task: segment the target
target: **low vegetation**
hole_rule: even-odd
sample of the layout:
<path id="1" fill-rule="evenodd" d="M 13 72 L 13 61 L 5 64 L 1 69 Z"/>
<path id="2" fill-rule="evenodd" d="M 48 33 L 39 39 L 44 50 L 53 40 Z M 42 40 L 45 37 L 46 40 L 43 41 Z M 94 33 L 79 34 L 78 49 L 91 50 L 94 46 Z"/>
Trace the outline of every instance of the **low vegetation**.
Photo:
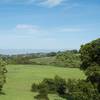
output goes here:
<path id="1" fill-rule="evenodd" d="M 97 88 L 95 88 L 93 84 L 90 82 L 88 82 L 84 80 L 72 80 L 70 79 L 66 81 L 66 80 L 58 76 L 54 76 L 56 77 L 53 79 L 47 78 L 49 79 L 44 79 L 41 83 L 37 84 L 34 83 L 32 86 L 32 90 L 33 92 L 37 92 L 39 93 L 35 96 L 34 97 L 35 99 L 40 100 L 49 100 L 48 95 L 48 94 L 52 93 L 57 95 L 65 99 L 66 100 L 100 100 L 100 95 Z"/>

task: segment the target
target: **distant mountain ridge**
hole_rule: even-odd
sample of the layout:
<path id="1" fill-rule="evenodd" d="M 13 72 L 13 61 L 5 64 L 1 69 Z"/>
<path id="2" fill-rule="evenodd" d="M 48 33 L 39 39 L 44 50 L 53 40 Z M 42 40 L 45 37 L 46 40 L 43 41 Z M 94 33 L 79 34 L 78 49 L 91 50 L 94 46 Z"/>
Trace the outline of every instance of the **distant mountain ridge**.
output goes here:
<path id="1" fill-rule="evenodd" d="M 0 49 L 0 54 L 8 55 L 21 54 L 27 54 L 32 53 L 45 52 L 49 52 L 56 51 L 58 50 L 52 50 L 38 49 Z"/>

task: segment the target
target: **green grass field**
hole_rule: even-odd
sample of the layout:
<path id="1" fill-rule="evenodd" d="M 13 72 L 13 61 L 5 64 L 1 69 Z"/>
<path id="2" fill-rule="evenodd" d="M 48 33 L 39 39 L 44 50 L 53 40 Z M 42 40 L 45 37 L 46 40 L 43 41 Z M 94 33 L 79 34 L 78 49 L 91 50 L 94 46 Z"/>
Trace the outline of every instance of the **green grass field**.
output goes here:
<path id="1" fill-rule="evenodd" d="M 0 100 L 34 100 L 34 95 L 36 95 L 36 93 L 33 93 L 30 91 L 32 83 L 35 82 L 39 82 L 44 78 L 52 78 L 56 75 L 60 75 L 58 76 L 65 78 L 67 80 L 68 78 L 77 79 L 81 79 L 85 78 L 85 76 L 83 72 L 76 68 L 65 68 L 50 66 L 33 65 L 8 65 L 7 67 L 8 71 L 7 76 L 7 82 L 4 86 L 3 91 L 5 94 L 6 95 L 0 95 Z M 50 99 L 51 100 L 64 100 L 57 96 L 57 95 L 49 95 Z"/>

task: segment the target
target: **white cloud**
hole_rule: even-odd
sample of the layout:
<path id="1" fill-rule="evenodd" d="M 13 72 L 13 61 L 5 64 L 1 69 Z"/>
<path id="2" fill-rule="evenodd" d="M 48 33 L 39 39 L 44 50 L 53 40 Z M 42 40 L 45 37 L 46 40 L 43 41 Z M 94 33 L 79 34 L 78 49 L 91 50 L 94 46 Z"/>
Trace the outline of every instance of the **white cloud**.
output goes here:
<path id="1" fill-rule="evenodd" d="M 38 3 L 40 5 L 48 7 L 54 7 L 60 5 L 61 5 L 64 0 L 39 0 Z"/>
<path id="2" fill-rule="evenodd" d="M 15 35 L 19 37 L 19 36 L 22 37 L 20 36 L 25 37 L 29 37 L 40 38 L 44 38 L 48 36 L 49 34 L 48 30 L 45 29 L 39 26 L 30 24 L 17 24 L 15 27 L 15 29 L 14 27 L 12 31 L 14 32 L 12 32 L 14 36 Z"/>
<path id="3" fill-rule="evenodd" d="M 52 7 L 52 6 L 56 6 L 61 4 L 64 0 L 0 0 L 1 3 L 12 3 L 10 2 L 15 3 L 19 3 L 17 4 L 22 3 L 20 4 L 24 3 L 22 4 L 27 3 L 31 3 L 29 4 L 34 3 L 39 3 L 39 4 Z"/>
<path id="4" fill-rule="evenodd" d="M 16 26 L 14 32 L 18 34 L 17 35 L 19 34 L 23 36 L 24 34 L 24 38 L 26 36 L 31 37 L 29 36 L 33 36 L 37 38 L 49 38 L 47 37 L 51 38 L 49 37 L 55 37 L 53 38 L 58 37 L 56 36 L 62 34 L 63 37 L 66 33 L 77 33 L 85 31 L 84 29 L 77 27 L 58 27 L 46 29 L 36 25 L 26 24 L 19 24 L 17 25 Z"/>
<path id="5" fill-rule="evenodd" d="M 18 24 L 17 26 L 16 24 L 16 30 L 24 30 L 34 32 L 32 33 L 39 32 L 40 31 L 39 27 L 38 27 L 35 25 L 22 24 Z"/>
<path id="6" fill-rule="evenodd" d="M 8 3 L 17 4 L 32 4 L 36 5 L 43 6 L 51 8 L 62 4 L 64 1 L 69 1 L 67 0 L 0 0 L 1 5 L 2 3 L 5 4 L 10 4 Z"/>

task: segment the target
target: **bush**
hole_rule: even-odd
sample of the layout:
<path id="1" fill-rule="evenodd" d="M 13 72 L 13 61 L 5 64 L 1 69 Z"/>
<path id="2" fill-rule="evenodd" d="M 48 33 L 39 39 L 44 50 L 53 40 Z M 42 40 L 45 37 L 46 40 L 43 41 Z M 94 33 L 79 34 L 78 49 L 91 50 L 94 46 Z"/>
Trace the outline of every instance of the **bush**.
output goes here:
<path id="1" fill-rule="evenodd" d="M 58 76 L 55 76 L 54 81 L 55 81 L 56 93 L 57 91 L 58 95 L 63 96 L 66 94 L 66 83 L 65 79 L 62 78 Z"/>
<path id="2" fill-rule="evenodd" d="M 38 85 L 34 83 L 33 82 L 31 89 L 32 92 L 37 92 L 38 90 Z"/>
<path id="3" fill-rule="evenodd" d="M 67 100 L 100 100 L 100 95 L 96 87 L 90 82 L 88 82 L 84 80 L 72 80 L 70 79 L 66 82 L 64 79 L 57 76 L 56 75 L 54 79 L 44 79 L 38 86 L 38 91 L 36 92 L 40 93 L 36 96 L 34 97 L 38 100 L 48 100 L 48 93 L 53 93 L 57 94 L 61 97 Z M 35 84 L 34 86 L 36 86 Z"/>
<path id="4" fill-rule="evenodd" d="M 87 82 L 82 80 L 77 81 L 73 80 L 69 80 L 67 83 L 67 92 L 65 98 L 68 100 L 100 100 L 100 96 L 98 91 L 97 90 L 93 85 L 91 82 Z"/>
<path id="5" fill-rule="evenodd" d="M 48 89 L 46 84 L 40 83 L 39 86 L 38 90 L 39 94 L 37 96 L 33 97 L 38 100 L 49 100 L 48 95 Z"/>
<path id="6" fill-rule="evenodd" d="M 42 83 L 46 84 L 47 88 L 49 93 L 55 93 L 56 91 L 56 85 L 54 79 L 50 79 L 48 78 L 47 80 L 47 78 L 43 80 Z"/>
<path id="7" fill-rule="evenodd" d="M 47 98 L 48 97 L 48 93 L 55 93 L 61 95 L 59 96 L 63 96 L 65 94 L 66 90 L 66 81 L 62 78 L 58 77 L 60 76 L 55 76 L 55 78 L 53 79 L 47 79 L 47 78 L 43 80 L 40 84 L 37 85 L 33 83 L 32 87 L 32 91 L 34 92 L 38 92 L 40 93 L 36 96 L 34 97 L 37 98 L 41 98 L 39 97 L 43 98 Z M 44 100 L 49 100 L 47 99 L 46 99 Z"/>

